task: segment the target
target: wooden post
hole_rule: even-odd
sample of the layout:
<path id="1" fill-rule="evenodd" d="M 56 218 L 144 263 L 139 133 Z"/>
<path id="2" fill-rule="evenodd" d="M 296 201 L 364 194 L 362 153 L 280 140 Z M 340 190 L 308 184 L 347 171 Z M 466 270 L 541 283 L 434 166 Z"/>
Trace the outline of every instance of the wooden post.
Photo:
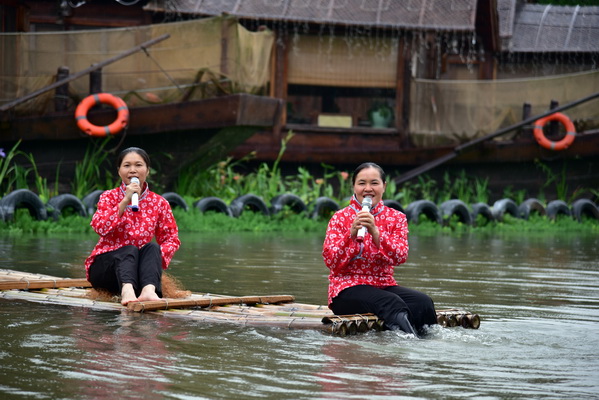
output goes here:
<path id="1" fill-rule="evenodd" d="M 282 106 L 283 107 L 280 120 L 273 126 L 273 139 L 276 143 L 273 144 L 279 145 L 282 138 L 282 129 L 286 122 L 287 116 L 286 109 L 288 90 L 288 38 L 287 34 L 283 29 L 278 29 L 276 35 L 274 53 L 274 69 L 271 93 L 276 98 L 281 99 L 283 103 Z"/>
<path id="2" fill-rule="evenodd" d="M 55 89 L 54 101 L 54 105 L 55 111 L 60 112 L 66 111 L 68 107 L 68 90 L 69 86 L 68 82 L 60 86 Z M 58 68 L 56 80 L 61 81 L 65 79 L 69 76 L 70 71 L 68 67 L 63 66 Z"/>
<path id="3" fill-rule="evenodd" d="M 530 125 L 525 125 L 520 129 L 520 133 L 519 136 L 526 138 L 530 138 L 532 135 L 532 130 Z M 526 120 L 526 119 L 530 118 L 531 112 L 531 104 L 529 103 L 524 103 L 523 105 L 522 116 L 522 120 Z"/>
<path id="4" fill-rule="evenodd" d="M 97 94 L 102 92 L 102 69 L 100 69 L 90 72 L 89 77 L 89 90 L 90 94 Z"/>
<path id="5" fill-rule="evenodd" d="M 410 96 L 410 86 L 411 78 L 410 59 L 411 47 L 409 43 L 409 37 L 405 37 L 399 39 L 396 72 L 396 101 L 395 118 L 396 129 L 398 130 L 400 147 L 409 147 L 409 118 Z"/>
<path id="6" fill-rule="evenodd" d="M 222 18 L 221 27 L 221 46 L 220 69 L 220 73 L 224 75 L 228 75 L 228 60 L 227 62 L 228 54 L 228 47 L 229 33 L 230 19 L 226 18 Z"/>

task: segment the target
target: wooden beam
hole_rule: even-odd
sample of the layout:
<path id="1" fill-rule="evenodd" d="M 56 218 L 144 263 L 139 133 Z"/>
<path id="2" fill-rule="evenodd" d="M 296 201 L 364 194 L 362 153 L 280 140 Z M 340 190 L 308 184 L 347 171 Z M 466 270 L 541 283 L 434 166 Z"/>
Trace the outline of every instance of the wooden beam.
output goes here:
<path id="1" fill-rule="evenodd" d="M 91 287 L 91 283 L 84 279 L 47 279 L 33 280 L 21 279 L 19 280 L 0 281 L 0 290 L 6 290 L 21 289 L 28 290 L 32 289 L 55 288 L 80 287 L 86 288 Z"/>

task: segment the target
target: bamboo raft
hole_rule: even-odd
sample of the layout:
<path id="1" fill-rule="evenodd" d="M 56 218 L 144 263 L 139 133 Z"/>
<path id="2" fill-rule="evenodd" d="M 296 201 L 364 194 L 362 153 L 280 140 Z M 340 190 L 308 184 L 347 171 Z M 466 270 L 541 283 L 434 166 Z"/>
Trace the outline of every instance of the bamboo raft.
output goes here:
<path id="1" fill-rule="evenodd" d="M 248 296 L 235 297 L 205 293 L 193 293 L 182 299 L 163 299 L 156 301 L 133 302 L 124 307 L 117 301 L 93 300 L 89 295 L 91 285 L 86 279 L 69 279 L 4 269 L 0 269 L 0 299 L 17 300 L 118 312 L 128 311 L 183 318 L 208 323 L 233 323 L 245 326 L 266 326 L 293 329 L 311 329 L 339 335 L 352 335 L 362 332 L 383 330 L 383 321 L 372 314 L 338 316 L 331 313 L 327 306 L 297 303 L 292 295 Z M 464 328 L 478 329 L 480 325 L 479 315 L 457 309 L 437 310 L 437 322 L 444 327 L 453 327 L 460 326 Z"/>

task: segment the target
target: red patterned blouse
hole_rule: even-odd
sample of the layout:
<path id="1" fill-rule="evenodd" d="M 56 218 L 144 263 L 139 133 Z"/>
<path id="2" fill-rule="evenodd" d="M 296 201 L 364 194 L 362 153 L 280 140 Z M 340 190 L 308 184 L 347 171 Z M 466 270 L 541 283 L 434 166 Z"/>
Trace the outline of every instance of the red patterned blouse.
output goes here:
<path id="1" fill-rule="evenodd" d="M 162 196 L 150 191 L 147 184 L 142 194 L 139 198 L 139 211 L 135 212 L 128 206 L 121 217 L 118 216 L 119 204 L 125 195 L 125 185 L 123 182 L 120 187 L 106 191 L 101 195 L 97 205 L 97 209 L 91 221 L 91 226 L 101 237 L 89 257 L 85 260 L 86 275 L 89 279 L 89 269 L 97 255 L 112 251 L 127 245 L 134 245 L 140 248 L 151 241 L 154 236 L 161 249 L 163 270 L 167 268 L 174 254 L 180 246 L 180 241 L 178 237 L 178 228 L 169 203 Z"/>
<path id="2" fill-rule="evenodd" d="M 408 255 L 408 229 L 407 218 L 402 212 L 385 206 L 382 200 L 371 210 L 380 234 L 380 248 L 375 245 L 370 234 L 366 233 L 363 241 L 359 242 L 351 237 L 351 225 L 362 206 L 353 195 L 350 205 L 336 212 L 329 222 L 322 252 L 325 264 L 330 270 L 329 278 L 328 305 L 344 289 L 358 285 L 369 285 L 381 288 L 397 285 L 393 275 L 395 266 L 405 262 Z"/>

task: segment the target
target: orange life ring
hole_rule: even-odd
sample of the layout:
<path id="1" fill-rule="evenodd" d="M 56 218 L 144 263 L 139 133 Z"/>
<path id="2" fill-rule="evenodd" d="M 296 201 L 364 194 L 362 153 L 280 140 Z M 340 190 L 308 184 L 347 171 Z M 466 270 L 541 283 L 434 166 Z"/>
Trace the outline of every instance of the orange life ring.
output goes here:
<path id="1" fill-rule="evenodd" d="M 546 149 L 558 151 L 566 149 L 574 142 L 576 134 L 575 128 L 571 120 L 565 115 L 561 113 L 555 113 L 537 120 L 535 124 L 533 133 L 535 138 L 540 145 Z M 560 141 L 550 141 L 544 134 L 543 127 L 548 121 L 552 121 L 554 120 L 560 121 L 566 129 L 567 133 Z"/>
<path id="2" fill-rule="evenodd" d="M 76 109 L 75 116 L 78 127 L 84 132 L 91 136 L 97 136 L 102 137 L 116 134 L 127 126 L 129 118 L 129 112 L 126 103 L 120 98 L 108 93 L 97 93 L 89 96 L 82 100 Z M 118 114 L 116 119 L 110 125 L 104 126 L 98 126 L 93 124 L 88 121 L 87 116 L 88 111 L 94 106 L 101 103 L 108 104 L 115 108 Z"/>

